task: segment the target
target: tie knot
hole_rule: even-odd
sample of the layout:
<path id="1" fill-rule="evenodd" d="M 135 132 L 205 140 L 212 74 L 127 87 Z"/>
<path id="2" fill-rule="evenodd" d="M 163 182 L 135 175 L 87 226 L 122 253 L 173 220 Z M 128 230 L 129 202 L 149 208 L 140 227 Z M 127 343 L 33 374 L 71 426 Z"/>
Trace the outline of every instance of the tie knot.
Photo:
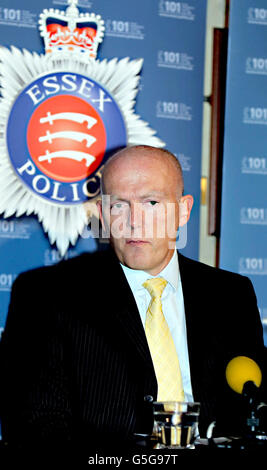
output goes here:
<path id="1" fill-rule="evenodd" d="M 148 291 L 150 294 L 152 298 L 160 298 L 163 292 L 163 291 L 167 284 L 167 281 L 163 278 L 159 278 L 153 278 L 149 279 L 143 283 L 143 287 L 145 287 Z"/>

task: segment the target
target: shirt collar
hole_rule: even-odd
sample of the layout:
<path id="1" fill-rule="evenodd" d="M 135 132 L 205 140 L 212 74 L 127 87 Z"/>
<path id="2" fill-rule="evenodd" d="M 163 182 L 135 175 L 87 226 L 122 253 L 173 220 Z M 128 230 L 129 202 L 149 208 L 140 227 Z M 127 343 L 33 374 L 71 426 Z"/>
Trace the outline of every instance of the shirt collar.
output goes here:
<path id="1" fill-rule="evenodd" d="M 140 289 L 143 289 L 142 284 L 148 279 L 154 277 L 163 277 L 172 287 L 176 291 L 178 287 L 180 277 L 177 252 L 178 251 L 174 250 L 173 256 L 166 267 L 156 276 L 152 276 L 144 271 L 131 269 L 121 264 L 123 270 L 129 284 L 132 290 L 132 291 L 136 291 Z"/>

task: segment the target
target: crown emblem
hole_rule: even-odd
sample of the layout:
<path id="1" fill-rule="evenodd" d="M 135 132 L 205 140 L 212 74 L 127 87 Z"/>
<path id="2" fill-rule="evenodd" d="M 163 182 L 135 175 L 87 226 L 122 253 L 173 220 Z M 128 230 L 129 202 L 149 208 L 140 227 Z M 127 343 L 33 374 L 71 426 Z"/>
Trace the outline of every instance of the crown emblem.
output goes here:
<path id="1" fill-rule="evenodd" d="M 93 13 L 80 14 L 77 6 L 78 0 L 68 0 L 69 5 L 65 12 L 57 9 L 46 9 L 40 14 L 39 25 L 40 33 L 44 40 L 46 54 L 65 53 L 69 54 L 73 53 L 88 60 L 88 58 L 95 59 L 97 52 L 98 45 L 102 42 L 105 28 L 104 23 L 100 16 Z"/>

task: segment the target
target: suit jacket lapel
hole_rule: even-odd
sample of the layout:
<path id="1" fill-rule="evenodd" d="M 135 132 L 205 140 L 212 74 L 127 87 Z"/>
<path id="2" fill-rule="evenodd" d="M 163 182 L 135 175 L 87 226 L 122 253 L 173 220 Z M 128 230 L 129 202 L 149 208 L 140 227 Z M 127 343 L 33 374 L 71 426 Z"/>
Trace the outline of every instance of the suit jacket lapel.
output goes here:
<path id="1" fill-rule="evenodd" d="M 186 319 L 188 340 L 189 342 L 188 346 L 190 351 L 192 350 L 192 345 L 191 336 L 193 324 L 193 318 L 196 317 L 200 299 L 199 300 L 197 290 L 196 288 L 198 280 L 196 278 L 196 274 L 192 271 L 188 265 L 188 259 L 178 253 L 179 267 L 182 285 L 184 301 Z"/>
<path id="2" fill-rule="evenodd" d="M 114 320 L 118 322 L 118 326 L 122 331 L 122 335 L 126 336 L 133 353 L 136 352 L 143 363 L 151 369 L 153 369 L 153 365 L 143 326 L 133 294 L 121 267 L 114 254 L 111 255 L 112 270 L 113 274 L 109 287 L 110 291 L 110 295 L 116 295 L 116 308 L 113 314 Z"/>
<path id="3" fill-rule="evenodd" d="M 199 284 L 202 280 L 198 278 L 197 274 L 190 264 L 190 260 L 178 253 L 179 266 L 181 278 L 183 292 L 185 312 L 187 332 L 187 338 L 191 378 L 194 397 L 196 397 L 196 389 L 198 396 L 199 388 L 198 374 L 199 372 L 199 360 L 201 362 L 200 351 L 203 346 L 203 343 L 201 323 L 200 306 L 201 302 Z"/>
<path id="4" fill-rule="evenodd" d="M 202 418 L 200 424 L 201 433 L 205 431 L 205 427 L 209 424 L 215 412 L 215 376 L 217 371 L 214 343 L 216 340 L 216 333 L 210 324 L 213 312 L 210 310 L 212 304 L 210 298 L 205 298 L 204 287 L 209 292 L 207 287 L 204 283 L 203 277 L 204 271 L 200 264 L 198 264 L 191 260 L 179 255 L 179 263 L 184 299 L 187 330 L 187 336 L 192 388 L 193 392 L 194 400 L 201 402 L 201 412 Z"/>

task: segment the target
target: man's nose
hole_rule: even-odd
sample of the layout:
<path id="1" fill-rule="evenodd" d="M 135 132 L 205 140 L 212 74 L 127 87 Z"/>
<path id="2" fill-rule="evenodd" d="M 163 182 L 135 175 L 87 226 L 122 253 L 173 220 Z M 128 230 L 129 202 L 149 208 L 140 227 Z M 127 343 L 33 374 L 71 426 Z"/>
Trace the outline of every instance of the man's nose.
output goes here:
<path id="1" fill-rule="evenodd" d="M 143 214 L 142 207 L 142 203 L 139 202 L 135 202 L 130 205 L 129 218 L 129 225 L 133 228 L 141 227 L 142 225 L 142 218 Z"/>

